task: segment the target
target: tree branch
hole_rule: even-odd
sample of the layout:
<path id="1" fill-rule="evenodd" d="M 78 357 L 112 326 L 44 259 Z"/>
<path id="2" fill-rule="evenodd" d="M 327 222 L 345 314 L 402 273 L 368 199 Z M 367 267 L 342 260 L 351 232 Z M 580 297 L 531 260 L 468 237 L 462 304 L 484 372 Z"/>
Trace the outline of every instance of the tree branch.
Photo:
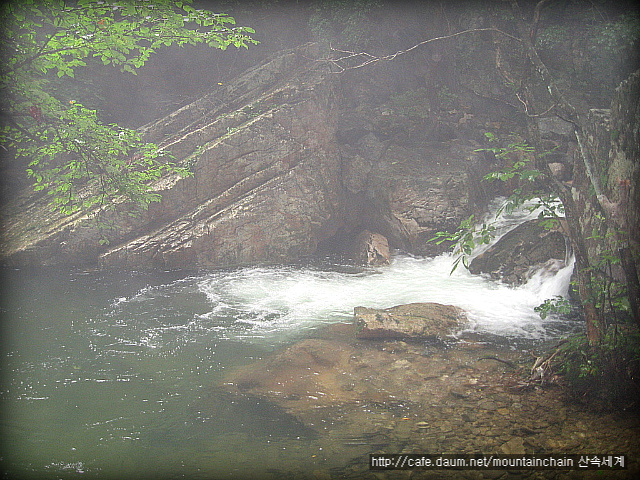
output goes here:
<path id="1" fill-rule="evenodd" d="M 540 19 L 541 11 L 545 4 L 551 0 L 540 0 L 536 5 L 533 17 L 532 26 L 530 30 L 530 40 L 534 45 L 537 35 Z"/>
<path id="2" fill-rule="evenodd" d="M 525 49 L 525 52 L 529 60 L 533 65 L 543 81 L 546 83 L 548 92 L 561 111 L 568 119 L 568 121 L 576 126 L 581 125 L 579 115 L 575 108 L 566 99 L 556 84 L 555 80 L 542 60 L 540 59 L 536 49 L 532 42 L 530 36 L 525 34 L 527 30 L 523 20 L 521 10 L 517 0 L 511 0 L 512 9 L 514 13 L 515 20 L 522 38 L 522 44 Z"/>
<path id="3" fill-rule="evenodd" d="M 637 277 L 636 265 L 629 251 L 628 224 L 626 214 L 630 186 L 625 179 L 619 180 L 620 194 L 620 202 L 612 202 L 604 192 L 594 169 L 594 165 L 586 144 L 585 128 L 587 123 L 583 116 L 566 100 L 546 66 L 539 57 L 531 36 L 526 36 L 526 28 L 520 7 L 517 0 L 510 0 L 513 12 L 527 57 L 536 69 L 537 73 L 546 84 L 548 92 L 558 108 L 556 115 L 573 124 L 581 156 L 589 182 L 593 186 L 597 204 L 604 214 L 606 225 L 614 231 L 616 240 L 619 244 L 619 252 L 629 290 L 629 299 L 632 309 L 632 315 L 640 326 L 640 283 Z M 591 285 L 591 275 L 588 270 L 589 260 L 587 253 L 584 249 L 578 257 L 578 286 L 587 321 L 587 334 L 591 345 L 597 343 L 603 334 L 602 327 L 599 323 L 599 316 L 590 297 Z M 564 195 L 563 202 L 567 209 L 573 202 L 572 195 Z M 541 0 L 536 7 L 537 15 L 547 0 Z M 573 239 L 578 239 L 581 233 L 576 229 L 572 234 Z M 615 231 L 619 228 L 628 233 L 624 234 Z M 575 246 L 582 243 L 574 241 Z"/>
<path id="4" fill-rule="evenodd" d="M 326 57 L 319 60 L 326 62 L 338 68 L 338 71 L 333 73 L 341 73 L 345 71 L 364 67 L 376 62 L 393 60 L 397 57 L 412 51 L 421 46 L 429 43 L 448 39 L 471 33 L 486 32 L 492 32 L 499 33 L 513 40 L 520 42 L 520 39 L 504 31 L 494 27 L 488 28 L 480 28 L 470 29 L 443 36 L 431 38 L 418 43 L 404 50 L 400 50 L 392 54 L 381 56 L 371 54 L 367 52 L 356 52 L 338 49 L 330 47 L 332 52 L 338 52 L 346 55 L 335 58 Z M 361 62 L 355 65 L 344 65 L 344 62 L 355 58 L 362 58 Z"/>

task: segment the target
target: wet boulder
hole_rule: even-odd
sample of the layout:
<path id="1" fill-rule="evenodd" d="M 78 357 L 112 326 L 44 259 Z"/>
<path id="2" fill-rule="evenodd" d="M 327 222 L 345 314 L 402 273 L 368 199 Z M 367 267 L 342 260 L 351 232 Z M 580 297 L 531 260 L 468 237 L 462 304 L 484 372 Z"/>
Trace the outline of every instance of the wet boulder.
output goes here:
<path id="1" fill-rule="evenodd" d="M 412 338 L 416 339 L 439 338 L 452 334 L 454 330 L 460 326 L 465 314 L 460 308 L 454 306 L 435 303 L 414 303 L 383 309 L 379 309 L 363 307 L 355 307 L 354 316 L 357 331 L 356 336 L 362 339 L 375 339 Z"/>
<path id="2" fill-rule="evenodd" d="M 553 264 L 557 266 L 563 264 L 566 254 L 565 236 L 560 231 L 546 229 L 540 220 L 532 220 L 522 224 L 506 234 L 487 250 L 472 260 L 468 268 L 472 274 L 488 274 L 493 278 L 514 286 L 526 283 L 533 273 L 546 265 Z"/>
<path id="3" fill-rule="evenodd" d="M 390 263 L 391 254 L 387 238 L 380 234 L 365 230 L 356 236 L 351 253 L 353 257 L 357 262 L 371 266 L 386 265 Z"/>

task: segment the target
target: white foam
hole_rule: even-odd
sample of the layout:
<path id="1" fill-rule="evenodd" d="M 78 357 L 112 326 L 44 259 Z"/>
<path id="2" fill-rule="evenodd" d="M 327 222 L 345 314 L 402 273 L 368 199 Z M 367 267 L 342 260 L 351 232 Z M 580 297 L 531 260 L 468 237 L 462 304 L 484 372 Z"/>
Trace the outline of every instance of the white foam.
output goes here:
<path id="1" fill-rule="evenodd" d="M 199 281 L 199 287 L 210 299 L 213 307 L 209 315 L 235 315 L 238 323 L 246 325 L 244 335 L 261 337 L 266 334 L 316 326 L 322 323 L 333 322 L 351 318 L 355 306 L 382 308 L 414 302 L 434 302 L 459 306 L 467 312 L 470 329 L 503 335 L 519 335 L 539 337 L 544 335 L 544 323 L 533 309 L 547 298 L 565 294 L 573 265 L 566 266 L 553 273 L 547 272 L 550 277 L 534 276 L 530 282 L 519 288 L 514 288 L 474 275 L 460 267 L 451 275 L 452 256 L 444 255 L 431 259 L 396 254 L 391 265 L 368 271 L 364 274 L 351 274 L 305 269 L 279 268 L 253 268 L 240 270 L 229 274 L 217 274 Z M 219 306 L 223 298 L 224 308 Z"/>
<path id="2" fill-rule="evenodd" d="M 450 274 L 454 258 L 448 253 L 432 259 L 396 253 L 390 266 L 360 270 L 332 266 L 323 268 L 289 266 L 273 267 L 250 267 L 186 278 L 166 285 L 143 289 L 131 298 L 117 300 L 113 309 L 121 311 L 138 333 L 122 326 L 138 343 L 150 346 L 178 343 L 177 334 L 184 342 L 192 335 L 215 335 L 219 338 L 250 339 L 265 339 L 277 343 L 298 335 L 304 330 L 324 324 L 352 319 L 355 306 L 382 308 L 414 302 L 433 302 L 459 306 L 467 312 L 469 330 L 511 337 L 543 338 L 556 320 L 552 315 L 543 321 L 533 309 L 547 299 L 559 295 L 566 296 L 573 267 L 573 259 L 547 265 L 545 269 L 534 273 L 526 285 L 516 288 L 470 273 L 461 266 Z M 538 213 L 524 210 L 499 217 L 497 223 L 499 236 L 526 220 L 537 217 Z M 184 317 L 178 324 L 173 324 L 177 311 Z M 190 317 L 185 306 L 196 310 Z M 200 292 L 200 298 L 193 297 L 193 292 Z M 494 209 L 500 208 L 500 202 L 495 202 Z"/>

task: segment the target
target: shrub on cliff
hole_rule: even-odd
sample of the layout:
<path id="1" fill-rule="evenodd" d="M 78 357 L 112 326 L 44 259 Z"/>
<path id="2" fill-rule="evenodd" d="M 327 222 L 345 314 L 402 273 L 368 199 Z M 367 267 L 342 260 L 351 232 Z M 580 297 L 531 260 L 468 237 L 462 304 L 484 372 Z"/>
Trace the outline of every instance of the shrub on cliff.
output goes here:
<path id="1" fill-rule="evenodd" d="M 170 154 L 143 140 L 136 131 L 113 124 L 104 124 L 96 110 L 79 102 L 70 86 L 77 70 L 96 62 L 117 67 L 124 72 L 135 74 L 160 47 L 173 45 L 184 46 L 202 43 L 223 50 L 229 46 L 244 47 L 256 42 L 247 35 L 254 31 L 246 27 L 236 27 L 233 17 L 193 8 L 188 0 L 180 1 L 160 0 L 68 1 L 60 0 L 14 0 L 0 6 L 0 26 L 5 55 L 0 72 L 0 87 L 3 99 L 0 121 L 0 146 L 17 161 L 23 160 L 28 175 L 34 180 L 35 191 L 47 192 L 54 209 L 66 214 L 84 210 L 97 216 L 103 209 L 113 208 L 114 201 L 131 203 L 138 208 L 146 208 L 150 202 L 159 201 L 159 195 L 149 190 L 149 183 L 167 172 L 187 174 L 186 170 L 172 164 Z"/>

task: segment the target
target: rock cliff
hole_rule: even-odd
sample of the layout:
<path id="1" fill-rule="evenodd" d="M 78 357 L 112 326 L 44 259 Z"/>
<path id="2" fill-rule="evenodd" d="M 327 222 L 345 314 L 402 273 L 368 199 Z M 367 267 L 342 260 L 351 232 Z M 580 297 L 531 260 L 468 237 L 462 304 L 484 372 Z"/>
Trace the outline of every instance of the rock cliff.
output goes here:
<path id="1" fill-rule="evenodd" d="M 152 184 L 163 200 L 133 219 L 123 204 L 106 215 L 99 229 L 91 219 L 92 212 L 63 217 L 49 211 L 45 199 L 27 192 L 7 208 L 2 256 L 4 264 L 16 265 L 95 264 L 128 268 L 199 268 L 259 262 L 283 262 L 318 253 L 344 253 L 363 229 L 388 237 L 390 248 L 400 248 L 417 254 L 434 253 L 426 242 L 436 231 L 453 227 L 484 204 L 477 186 L 485 169 L 473 151 L 479 145 L 450 138 L 435 138 L 431 129 L 409 139 L 388 133 L 388 112 L 377 108 L 362 109 L 347 96 L 349 79 L 330 72 L 318 58 L 317 46 L 310 44 L 282 53 L 248 70 L 228 84 L 212 86 L 211 93 L 140 129 L 144 138 L 171 152 L 180 163 L 191 168 L 192 177 L 167 176 Z M 396 119 L 395 130 L 403 129 L 402 123 Z"/>

